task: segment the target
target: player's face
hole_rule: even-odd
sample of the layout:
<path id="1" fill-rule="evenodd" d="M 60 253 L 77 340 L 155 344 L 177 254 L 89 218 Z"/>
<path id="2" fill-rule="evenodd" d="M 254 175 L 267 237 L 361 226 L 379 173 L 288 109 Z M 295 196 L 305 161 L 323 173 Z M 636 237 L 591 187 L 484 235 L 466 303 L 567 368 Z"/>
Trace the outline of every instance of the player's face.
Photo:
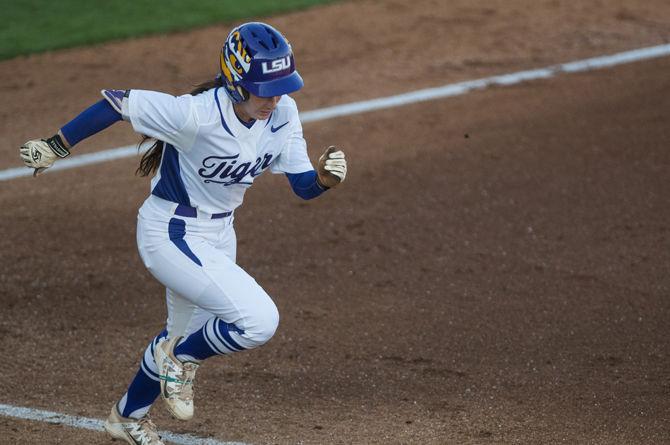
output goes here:
<path id="1" fill-rule="evenodd" d="M 259 120 L 263 120 L 267 119 L 275 108 L 281 96 L 267 97 L 259 97 L 251 94 L 248 100 L 238 104 L 235 104 L 235 109 L 239 116 L 241 118 L 246 121 L 251 121 L 252 119 Z"/>

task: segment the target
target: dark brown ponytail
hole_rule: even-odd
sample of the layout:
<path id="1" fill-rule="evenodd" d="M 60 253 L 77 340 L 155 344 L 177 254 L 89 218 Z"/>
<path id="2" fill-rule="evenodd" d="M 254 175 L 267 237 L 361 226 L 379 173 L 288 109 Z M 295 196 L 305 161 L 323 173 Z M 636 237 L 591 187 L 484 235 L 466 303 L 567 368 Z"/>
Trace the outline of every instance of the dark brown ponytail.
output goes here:
<path id="1" fill-rule="evenodd" d="M 142 155 L 139 166 L 136 171 L 136 175 L 143 176 L 148 176 L 154 173 L 159 167 L 161 160 L 164 146 L 164 142 L 159 140 L 154 140 L 154 141 L 150 148 Z M 218 75 L 217 78 L 197 85 L 195 87 L 189 94 L 196 95 L 211 89 L 223 86 L 223 79 Z M 144 143 L 154 139 L 142 134 L 142 138 L 138 145 L 138 149 L 139 151 Z"/>

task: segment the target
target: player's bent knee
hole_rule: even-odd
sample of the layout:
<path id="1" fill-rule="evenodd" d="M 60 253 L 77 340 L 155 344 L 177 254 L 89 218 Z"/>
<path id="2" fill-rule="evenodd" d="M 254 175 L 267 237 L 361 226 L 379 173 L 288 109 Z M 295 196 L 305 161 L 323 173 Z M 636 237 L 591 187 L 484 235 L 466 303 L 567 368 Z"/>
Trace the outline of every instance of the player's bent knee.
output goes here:
<path id="1" fill-rule="evenodd" d="M 257 313 L 250 321 L 249 326 L 245 330 L 245 337 L 252 342 L 255 346 L 259 346 L 269 341 L 277 330 L 279 319 L 279 314 L 275 304 L 270 300 L 262 312 Z"/>

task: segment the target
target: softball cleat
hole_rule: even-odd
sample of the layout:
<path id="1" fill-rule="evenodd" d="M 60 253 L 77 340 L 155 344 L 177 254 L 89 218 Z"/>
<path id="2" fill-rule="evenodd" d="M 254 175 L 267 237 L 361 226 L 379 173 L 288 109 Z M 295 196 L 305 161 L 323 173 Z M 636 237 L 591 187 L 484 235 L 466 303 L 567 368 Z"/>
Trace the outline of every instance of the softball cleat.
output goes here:
<path id="1" fill-rule="evenodd" d="M 118 439 L 132 445 L 165 445 L 159 436 L 155 425 L 150 419 L 148 415 L 140 419 L 126 418 L 122 417 L 119 413 L 115 403 L 110 415 L 104 423 L 104 427 L 107 433 L 111 435 L 113 439 Z"/>
<path id="2" fill-rule="evenodd" d="M 155 348 L 154 358 L 158 368 L 161 388 L 161 397 L 165 401 L 169 411 L 176 418 L 180 420 L 190 420 L 193 416 L 194 411 L 193 398 L 193 383 L 199 364 L 191 362 L 185 362 L 183 363 L 174 356 L 174 348 L 182 337 L 177 337 L 167 340 L 162 340 Z"/>

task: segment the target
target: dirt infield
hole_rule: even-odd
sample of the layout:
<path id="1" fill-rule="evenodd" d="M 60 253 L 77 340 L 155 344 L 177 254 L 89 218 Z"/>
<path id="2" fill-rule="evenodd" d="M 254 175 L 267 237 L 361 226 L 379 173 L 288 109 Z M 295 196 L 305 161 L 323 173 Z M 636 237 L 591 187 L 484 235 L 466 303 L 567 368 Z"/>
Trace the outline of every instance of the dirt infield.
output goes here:
<path id="1" fill-rule="evenodd" d="M 274 297 L 282 316 L 276 337 L 261 349 L 208 361 L 198 376 L 196 420 L 182 424 L 170 419 L 160 404 L 151 412 L 162 429 L 255 444 L 661 444 L 670 442 L 670 359 L 668 352 L 670 301 L 670 150 L 670 59 L 662 59 L 473 93 L 464 96 L 304 125 L 313 161 L 324 145 L 335 143 L 347 149 L 351 172 L 342 187 L 308 204 L 293 196 L 284 177 L 263 175 L 236 214 L 239 262 Z M 139 262 L 134 239 L 136 211 L 148 192 L 148 181 L 132 176 L 138 159 L 125 160 L 0 183 L 3 217 L 0 352 L 6 361 L 0 382 L 0 402 L 102 419 L 127 386 L 148 339 L 160 330 L 165 318 L 163 291 Z M 269 19 L 290 37 L 307 87 L 295 97 L 303 110 L 664 43 L 670 40 L 670 4 L 663 1 L 383 1 L 349 2 Z M 5 135 L 0 168 L 19 166 L 17 148 L 25 139 L 49 135 L 96 97 L 102 87 L 152 88 L 177 93 L 212 75 L 219 45 L 229 25 L 195 31 L 28 57 L 0 63 L 2 102 L 0 132 Z M 0 443 L 110 443 L 104 434 L 0 417 Z M 128 126 L 118 125 L 76 147 L 81 153 L 128 144 L 137 139 Z"/>

